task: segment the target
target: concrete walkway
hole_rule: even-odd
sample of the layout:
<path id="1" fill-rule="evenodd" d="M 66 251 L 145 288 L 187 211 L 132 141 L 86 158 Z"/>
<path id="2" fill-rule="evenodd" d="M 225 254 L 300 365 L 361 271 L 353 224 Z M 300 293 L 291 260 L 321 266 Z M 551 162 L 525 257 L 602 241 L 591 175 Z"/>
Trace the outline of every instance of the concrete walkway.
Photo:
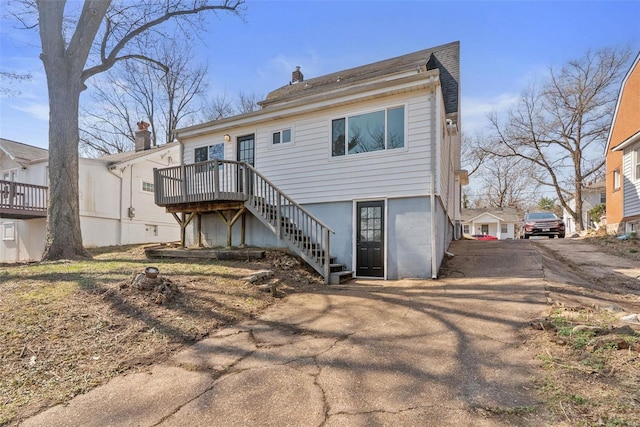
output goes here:
<path id="1" fill-rule="evenodd" d="M 221 331 L 146 372 L 123 376 L 74 399 L 67 406 L 59 405 L 23 422 L 23 426 L 133 426 L 288 426 L 453 425 L 495 426 L 512 422 L 535 425 L 545 424 L 528 411 L 538 406 L 532 381 L 538 375 L 536 361 L 522 349 L 518 331 L 530 319 L 546 311 L 541 259 L 534 246 L 523 241 L 490 242 L 459 241 L 449 249 L 456 254 L 442 273 L 449 277 L 434 281 L 355 281 L 345 285 L 329 287 L 317 293 L 291 295 L 259 318 Z"/>

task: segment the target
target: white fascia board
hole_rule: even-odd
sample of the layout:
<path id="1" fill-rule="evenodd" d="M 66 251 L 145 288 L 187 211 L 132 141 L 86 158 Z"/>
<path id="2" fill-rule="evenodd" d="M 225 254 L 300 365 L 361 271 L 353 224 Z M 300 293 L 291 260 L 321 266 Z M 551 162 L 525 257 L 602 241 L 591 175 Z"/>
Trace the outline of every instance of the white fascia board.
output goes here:
<path id="1" fill-rule="evenodd" d="M 624 141 L 612 149 L 612 151 L 621 151 L 637 142 L 640 142 L 640 131 L 637 132 L 637 133 L 628 138 Z"/>
<path id="2" fill-rule="evenodd" d="M 612 124 L 610 128 L 605 151 L 605 154 L 609 152 L 611 141 L 613 126 L 615 125 L 619 109 L 622 99 L 622 95 L 625 88 L 628 80 L 636 67 L 640 62 L 640 54 L 639 52 L 629 70 L 622 81 L 612 120 Z M 616 151 L 617 146 L 611 150 Z"/>
<path id="3" fill-rule="evenodd" d="M 178 130 L 178 138 L 194 137 L 214 132 L 227 132 L 232 129 L 288 117 L 292 115 L 303 114 L 325 109 L 329 107 L 336 107 L 366 100 L 428 88 L 439 84 L 439 70 L 434 70 L 389 81 L 381 80 L 374 82 L 368 82 L 363 85 L 358 85 L 345 89 L 329 92 L 324 92 L 297 99 L 285 104 L 268 107 L 255 112 L 190 127 Z"/>
<path id="4" fill-rule="evenodd" d="M 505 222 L 506 222 L 505 220 L 495 215 L 488 212 L 485 212 L 470 219 L 464 222 L 473 222 L 482 216 L 487 215 L 491 216 L 491 217 L 495 218 L 500 221 Z"/>

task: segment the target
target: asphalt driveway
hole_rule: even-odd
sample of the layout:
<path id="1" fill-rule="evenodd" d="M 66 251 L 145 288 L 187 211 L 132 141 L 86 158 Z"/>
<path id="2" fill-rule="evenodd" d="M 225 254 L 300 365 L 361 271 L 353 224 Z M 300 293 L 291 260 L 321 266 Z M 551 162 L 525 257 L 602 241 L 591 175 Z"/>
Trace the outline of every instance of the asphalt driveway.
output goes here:
<path id="1" fill-rule="evenodd" d="M 537 362 L 525 351 L 520 333 L 530 319 L 546 312 L 545 283 L 542 257 L 529 241 L 455 241 L 449 250 L 456 255 L 446 263 L 440 280 L 354 281 L 346 285 L 328 287 L 317 293 L 293 294 L 257 319 L 220 331 L 147 372 L 123 376 L 72 400 L 67 406 L 58 405 L 22 423 L 26 426 L 118 425 L 209 426 L 286 426 L 458 425 L 491 426 L 505 424 L 544 425 L 544 409 L 539 405 L 532 383 L 537 374 Z"/>

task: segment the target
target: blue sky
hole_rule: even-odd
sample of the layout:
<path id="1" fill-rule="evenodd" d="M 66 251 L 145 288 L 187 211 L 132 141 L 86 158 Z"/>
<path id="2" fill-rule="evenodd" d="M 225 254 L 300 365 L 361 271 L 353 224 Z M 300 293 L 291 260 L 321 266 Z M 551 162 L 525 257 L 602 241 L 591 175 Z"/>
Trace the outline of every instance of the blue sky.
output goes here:
<path id="1" fill-rule="evenodd" d="M 210 18 L 209 32 L 201 35 L 200 60 L 208 62 L 211 95 L 225 93 L 232 98 L 241 91 L 263 94 L 288 83 L 294 68 L 299 65 L 306 79 L 454 41 L 461 42 L 462 130 L 469 135 L 483 130 L 487 113 L 493 109 L 502 109 L 514 102 L 522 90 L 531 82 L 544 76 L 550 66 L 557 67 L 584 54 L 589 49 L 630 46 L 636 53 L 640 48 L 640 1 L 570 1 L 566 2 L 536 1 L 449 2 L 423 1 L 269 1 L 247 0 L 245 22 L 228 15 Z M 32 72 L 34 81 L 14 85 L 22 94 L 11 97 L 0 95 L 0 137 L 47 148 L 48 111 L 43 68 L 38 56 L 40 52 L 36 32 L 16 31 L 3 16 L 0 27 L 0 67 L 3 71 Z"/>

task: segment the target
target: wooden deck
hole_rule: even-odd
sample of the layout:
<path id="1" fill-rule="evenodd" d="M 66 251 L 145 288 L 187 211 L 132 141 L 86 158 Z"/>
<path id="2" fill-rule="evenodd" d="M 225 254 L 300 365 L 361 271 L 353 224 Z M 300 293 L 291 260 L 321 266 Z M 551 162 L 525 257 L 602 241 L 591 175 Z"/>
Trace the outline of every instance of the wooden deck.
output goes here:
<path id="1" fill-rule="evenodd" d="M 330 276 L 330 236 L 334 231 L 284 193 L 253 167 L 245 162 L 215 159 L 215 160 L 154 170 L 155 204 L 163 207 L 172 214 L 181 227 L 181 245 L 185 247 L 187 226 L 195 219 L 196 228 L 195 237 L 197 246 L 202 248 L 202 215 L 212 213 L 217 214 L 227 226 L 227 248 L 232 246 L 232 228 L 237 221 L 241 221 L 240 245 L 245 246 L 246 222 L 247 214 L 256 218 L 319 273 L 324 276 L 327 284 Z"/>
<path id="2" fill-rule="evenodd" d="M 0 180 L 0 218 L 28 219 L 43 218 L 47 217 L 48 187 L 9 181 Z"/>

